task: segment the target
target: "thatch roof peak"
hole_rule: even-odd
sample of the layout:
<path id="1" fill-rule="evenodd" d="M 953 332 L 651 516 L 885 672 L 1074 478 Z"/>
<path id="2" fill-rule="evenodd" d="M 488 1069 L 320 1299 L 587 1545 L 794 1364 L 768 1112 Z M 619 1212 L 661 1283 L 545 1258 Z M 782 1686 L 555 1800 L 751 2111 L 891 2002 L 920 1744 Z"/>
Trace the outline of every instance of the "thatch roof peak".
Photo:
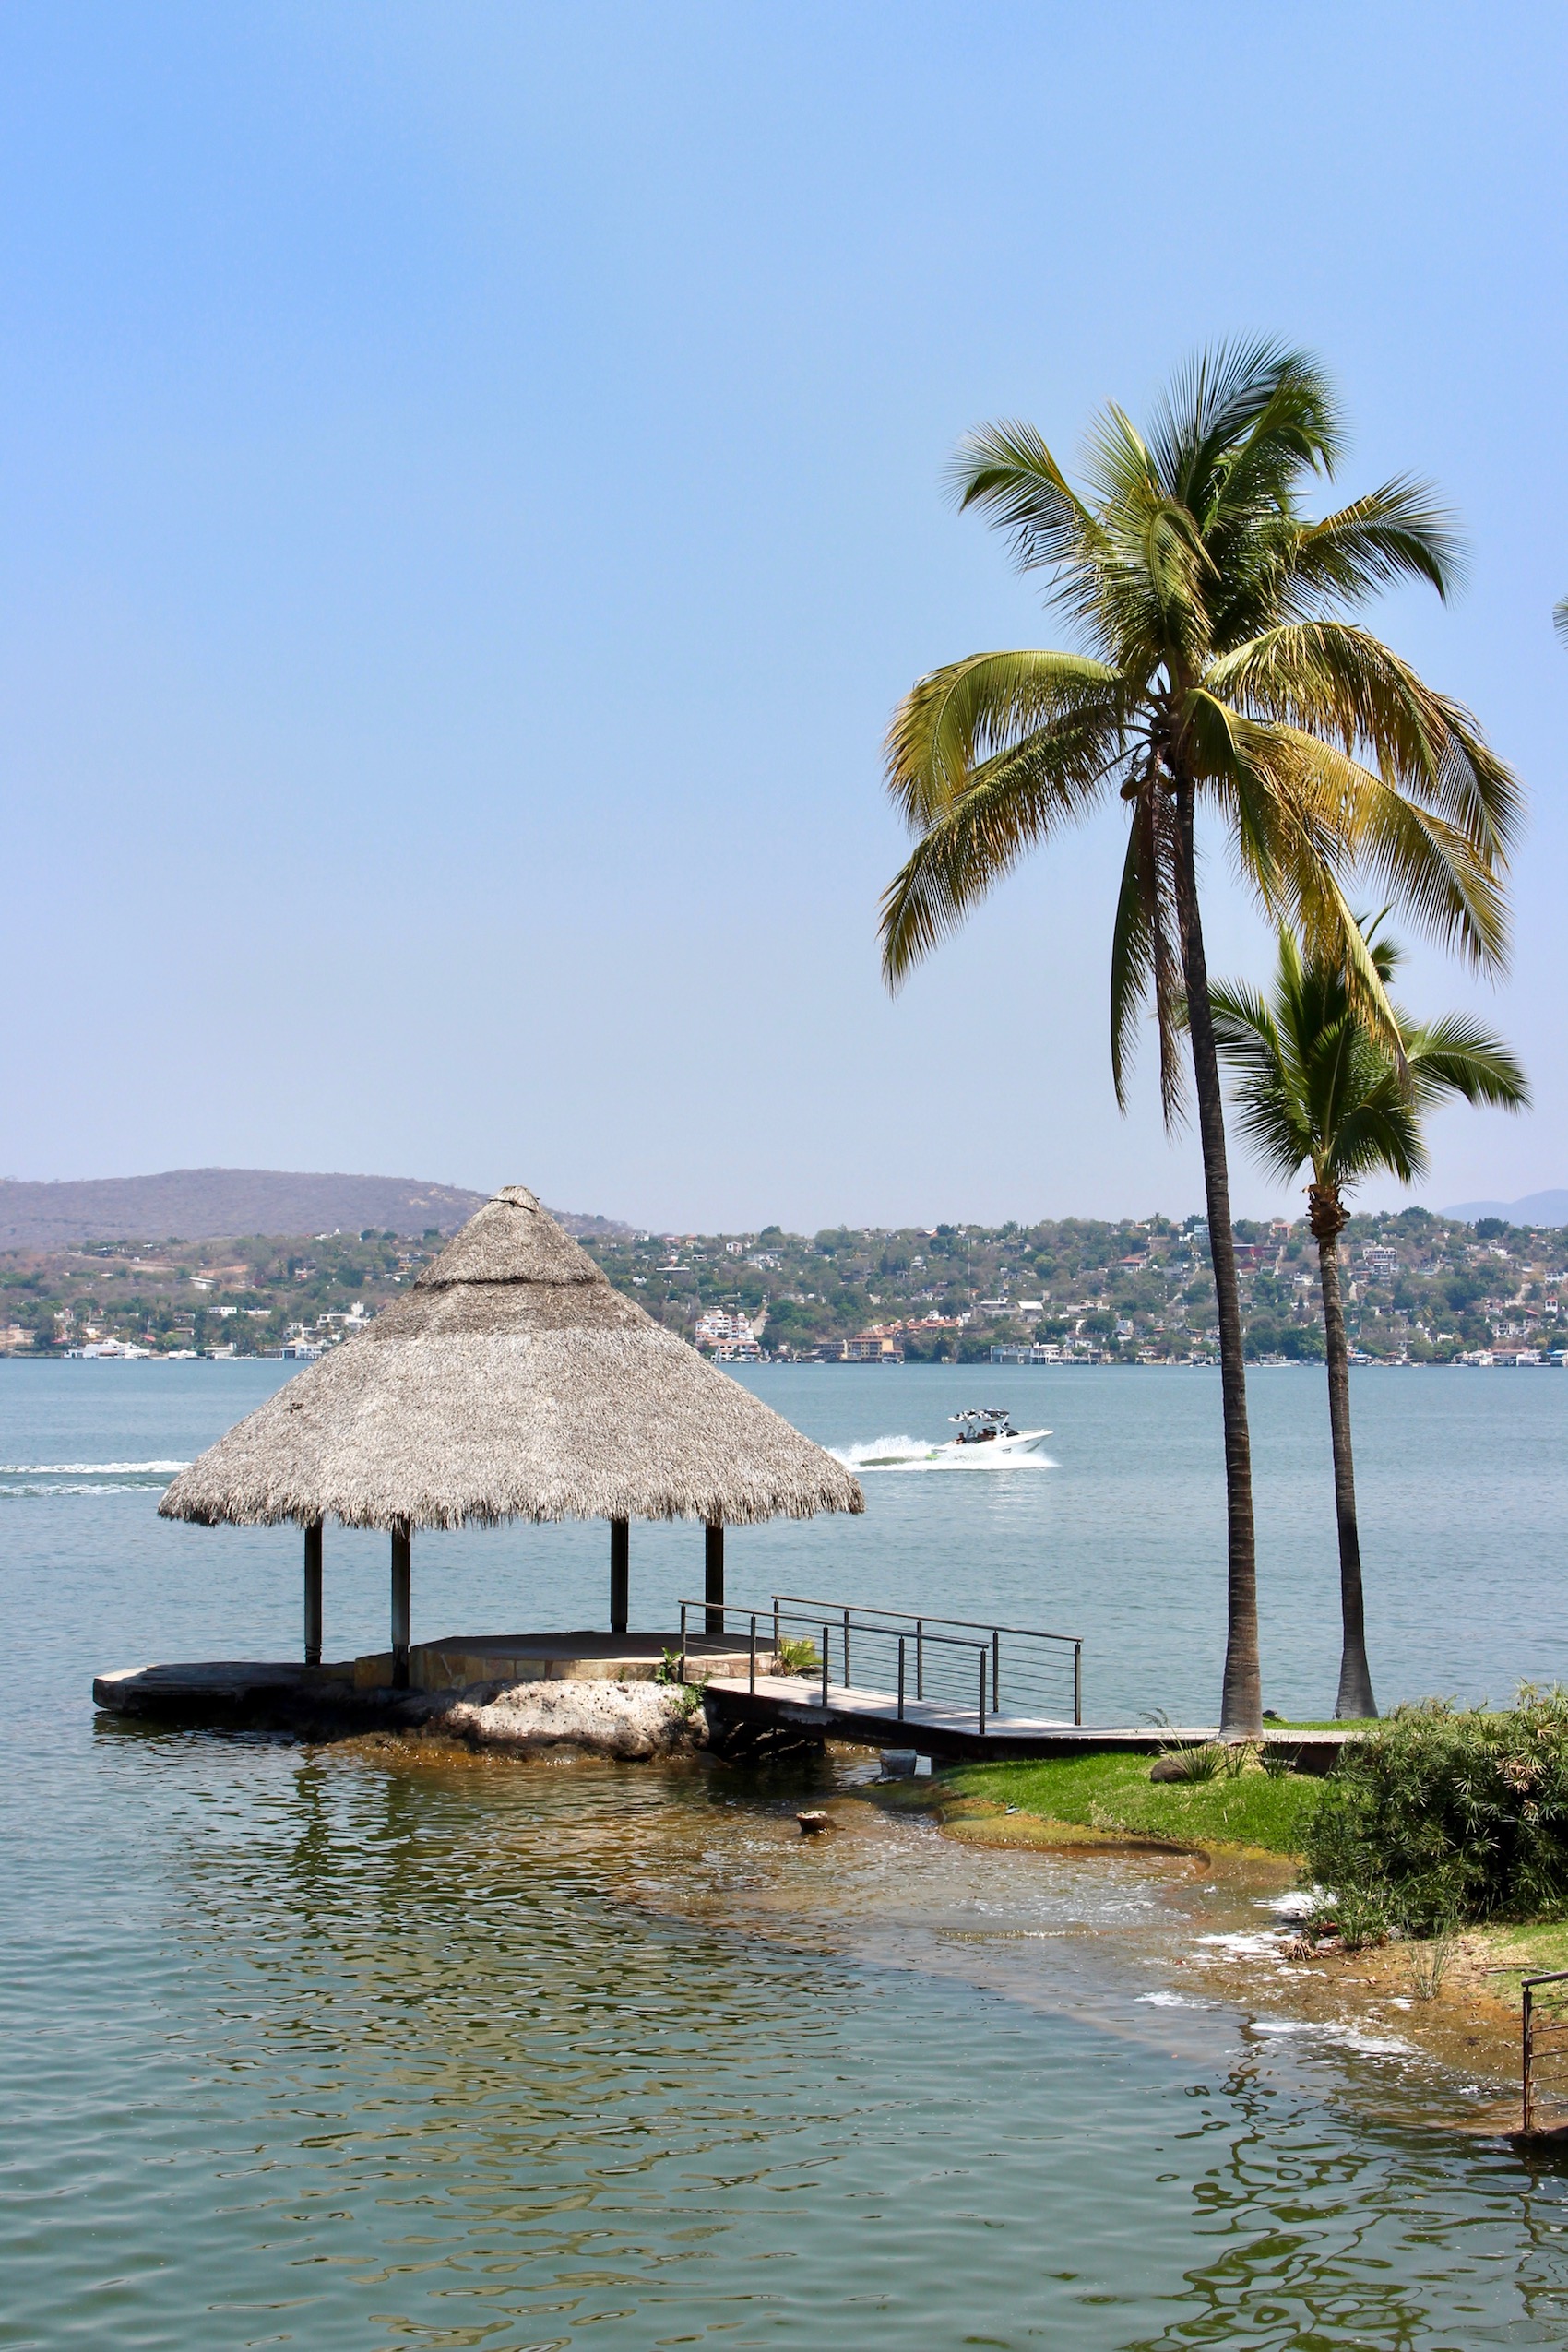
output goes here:
<path id="1" fill-rule="evenodd" d="M 416 1287 L 438 1289 L 473 1283 L 607 1283 L 601 1269 L 525 1186 L 503 1187 L 418 1276 Z"/>
<path id="2" fill-rule="evenodd" d="M 620 1292 L 524 1186 L 498 1193 L 422 1273 L 412 1289 L 358 1335 L 293 1378 L 175 1479 L 159 1504 L 161 1515 L 207 1524 L 336 1520 L 356 1526 L 454 1526 L 520 1517 L 691 1518 L 734 1525 L 865 1508 L 861 1487 L 842 1464 Z"/>

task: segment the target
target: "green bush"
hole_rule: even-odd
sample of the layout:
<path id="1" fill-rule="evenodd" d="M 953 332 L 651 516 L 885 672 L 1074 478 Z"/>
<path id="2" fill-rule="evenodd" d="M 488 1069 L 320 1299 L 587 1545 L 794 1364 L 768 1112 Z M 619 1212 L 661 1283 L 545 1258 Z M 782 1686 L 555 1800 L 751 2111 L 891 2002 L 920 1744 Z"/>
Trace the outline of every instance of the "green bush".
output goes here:
<path id="1" fill-rule="evenodd" d="M 1342 1900 L 1380 1911 L 1412 1933 L 1431 1933 L 1457 1921 L 1552 1918 L 1568 1916 L 1568 1692 L 1538 1693 L 1526 1685 L 1511 1711 L 1492 1713 L 1434 1701 L 1397 1710 L 1372 1732 L 1348 1746 L 1304 1835 L 1305 1860 L 1311 1876 Z"/>

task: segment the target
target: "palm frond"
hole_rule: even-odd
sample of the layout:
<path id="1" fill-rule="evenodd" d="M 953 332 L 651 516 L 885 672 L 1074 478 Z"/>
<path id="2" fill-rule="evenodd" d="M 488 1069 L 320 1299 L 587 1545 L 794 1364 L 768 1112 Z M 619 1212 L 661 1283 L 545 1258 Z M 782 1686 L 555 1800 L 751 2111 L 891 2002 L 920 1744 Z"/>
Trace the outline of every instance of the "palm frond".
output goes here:
<path id="1" fill-rule="evenodd" d="M 1407 1031 L 1410 1087 L 1417 1102 L 1424 1106 L 1446 1092 L 1457 1093 L 1471 1103 L 1512 1110 L 1526 1110 L 1531 1101 L 1528 1081 L 1520 1061 L 1500 1039 L 1464 1016 L 1453 1016 Z"/>
<path id="2" fill-rule="evenodd" d="M 1273 486 L 1307 465 L 1332 474 L 1342 436 L 1332 394 L 1321 372 L 1307 355 L 1269 339 L 1222 343 L 1200 351 L 1181 370 L 1157 412 L 1149 441 L 1155 467 L 1168 495 L 1183 502 L 1206 529 L 1227 498 L 1249 504 L 1262 489 L 1265 471 Z"/>
<path id="3" fill-rule="evenodd" d="M 1217 1045 L 1234 1079 L 1238 1123 L 1264 1164 L 1288 1182 L 1310 1158 L 1313 1137 L 1301 1108 L 1299 1075 L 1276 1012 L 1256 992 L 1241 983 L 1221 981 L 1210 987 Z"/>
<path id="4" fill-rule="evenodd" d="M 1381 1026 L 1370 1022 L 1350 978 L 1342 942 L 1324 949 L 1303 948 L 1291 930 L 1280 933 L 1278 964 L 1269 997 L 1233 982 L 1213 988 L 1217 1045 L 1231 1074 L 1241 1128 L 1265 1165 L 1287 1178 L 1309 1160 L 1316 1182 L 1344 1190 L 1379 1168 L 1413 1182 L 1428 1166 L 1421 1115 L 1446 1094 L 1515 1109 L 1529 1099 L 1524 1072 L 1505 1045 L 1462 1016 L 1420 1027 L 1395 1014 L 1405 1053 L 1392 1052 Z M 1399 952 L 1385 937 L 1371 944 L 1362 936 L 1362 955 L 1387 981 Z"/>
<path id="5" fill-rule="evenodd" d="M 1498 970 L 1505 965 L 1507 951 L 1507 908 L 1502 884 L 1465 833 L 1362 772 L 1365 780 L 1356 813 L 1356 853 L 1359 867 L 1380 881 L 1431 937 L 1479 969 Z"/>
<path id="6" fill-rule="evenodd" d="M 1011 539 L 1015 559 L 1020 568 L 1050 567 L 1085 558 L 1098 546 L 1100 534 L 1096 517 L 1072 488 L 1046 443 L 1031 425 L 1016 420 L 978 428 L 962 440 L 948 468 L 949 485 L 961 511 L 978 505 Z"/>
<path id="7" fill-rule="evenodd" d="M 1409 1184 L 1425 1173 L 1429 1163 L 1425 1142 L 1414 1107 L 1385 1063 L 1368 1078 L 1360 1099 L 1348 1100 L 1332 1133 L 1332 1145 L 1324 1158 L 1324 1171 L 1343 1190 L 1366 1175 L 1381 1170 Z"/>
<path id="8" fill-rule="evenodd" d="M 1111 669 L 1081 655 L 1042 651 L 1002 651 L 978 655 L 923 676 L 901 704 L 891 724 L 885 750 L 886 786 L 909 826 L 918 828 L 943 812 L 969 783 L 980 763 L 1065 719 L 1087 717 L 1110 731 L 1121 721 L 1120 680 Z"/>
<path id="9" fill-rule="evenodd" d="M 1112 1072 L 1118 1107 L 1125 1111 L 1127 1080 L 1134 1057 L 1137 1020 L 1146 1001 L 1152 996 L 1158 1040 L 1162 1110 L 1168 1130 L 1181 1124 L 1185 1110 L 1184 1076 L 1180 1051 L 1181 957 L 1177 935 L 1174 838 L 1169 797 L 1158 789 L 1157 769 L 1151 765 L 1138 782 L 1113 927 L 1111 971 L 1111 1025 Z"/>
<path id="10" fill-rule="evenodd" d="M 1427 687 L 1414 671 L 1371 633 L 1343 622 L 1319 621 L 1282 624 L 1217 658 L 1205 683 L 1252 715 L 1278 719 L 1305 732 L 1333 740 L 1352 755 L 1364 751 L 1387 783 L 1413 795 L 1470 837 L 1478 854 L 1490 864 L 1503 865 L 1523 812 L 1517 779 L 1487 746 L 1473 718 L 1462 706 Z"/>
<path id="11" fill-rule="evenodd" d="M 910 856 L 883 896 L 880 927 L 884 980 L 896 989 L 911 969 L 1013 867 L 1024 854 L 1081 817 L 1108 794 L 1114 773 L 1125 763 L 1126 752 L 1096 712 L 1063 720 L 985 761 L 929 820 Z"/>
<path id="12" fill-rule="evenodd" d="M 1425 579 L 1444 600 L 1463 578 L 1464 550 L 1454 514 L 1437 502 L 1431 486 L 1408 476 L 1398 476 L 1301 530 L 1290 560 L 1290 596 L 1331 594 L 1345 602 L 1359 602 L 1380 588 L 1408 577 Z"/>

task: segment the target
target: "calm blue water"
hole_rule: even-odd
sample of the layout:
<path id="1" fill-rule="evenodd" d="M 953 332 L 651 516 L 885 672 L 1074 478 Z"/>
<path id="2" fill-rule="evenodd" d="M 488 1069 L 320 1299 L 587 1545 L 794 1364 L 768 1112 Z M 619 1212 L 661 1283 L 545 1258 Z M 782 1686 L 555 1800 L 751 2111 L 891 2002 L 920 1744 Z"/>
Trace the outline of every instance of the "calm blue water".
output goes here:
<path id="1" fill-rule="evenodd" d="M 93 1668 L 175 1657 L 290 1655 L 298 1640 L 298 1538 L 164 1526 L 153 1515 L 163 1464 L 185 1459 L 277 1384 L 279 1366 L 0 1365 L 0 1544 L 10 1669 L 0 1727 L 6 1899 L 0 1912 L 0 2346 L 584 2347 L 745 2346 L 1467 2346 L 1568 2341 L 1564 2183 L 1450 2127 L 1467 2095 L 1410 2058 L 1260 2030 L 1239 1994 L 1182 2010 L 1150 2003 L 1167 1954 L 1222 1899 L 1144 1859 L 985 1854 L 876 1814 L 822 1848 L 793 1835 L 800 1788 L 701 1768 L 548 1767 L 95 1726 L 86 1689 Z M 871 1478 L 867 1518 L 731 1536 L 731 1588 L 797 1586 L 1063 1623 L 1087 1636 L 1090 1713 L 1211 1707 L 1222 1645 L 1217 1391 L 1203 1372 L 824 1370 L 751 1374 L 760 1392 L 827 1443 L 943 1433 L 948 1411 L 992 1401 L 1053 1428 L 1050 1472 Z M 1375 1676 L 1383 1701 L 1432 1688 L 1493 1693 L 1562 1671 L 1568 1626 L 1557 1573 L 1568 1383 L 1552 1374 L 1366 1373 L 1355 1385 Z M 1267 1700 L 1284 1711 L 1324 1711 L 1335 1679 L 1334 1571 L 1319 1377 L 1283 1370 L 1253 1378 Z M 415 1633 L 601 1621 L 604 1531 L 563 1527 L 416 1542 Z M 346 1653 L 385 1637 L 385 1547 L 327 1532 L 328 1648 Z M 695 1530 L 634 1530 L 634 1617 L 657 1623 L 701 1575 Z"/>

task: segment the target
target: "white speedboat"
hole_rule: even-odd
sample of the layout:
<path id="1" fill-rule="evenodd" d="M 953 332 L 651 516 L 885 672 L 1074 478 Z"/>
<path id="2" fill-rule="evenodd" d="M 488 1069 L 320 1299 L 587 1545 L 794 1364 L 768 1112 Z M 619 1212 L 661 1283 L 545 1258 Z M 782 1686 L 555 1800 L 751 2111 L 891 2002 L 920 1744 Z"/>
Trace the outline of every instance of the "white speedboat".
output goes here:
<path id="1" fill-rule="evenodd" d="M 888 1455 L 856 1455 L 856 1468 L 900 1468 L 927 1466 L 959 1467 L 991 1467 L 1033 1455 L 1051 1432 L 1049 1429 L 1016 1430 L 1004 1408 L 973 1408 L 949 1417 L 958 1429 L 957 1436 L 944 1444 Z"/>

